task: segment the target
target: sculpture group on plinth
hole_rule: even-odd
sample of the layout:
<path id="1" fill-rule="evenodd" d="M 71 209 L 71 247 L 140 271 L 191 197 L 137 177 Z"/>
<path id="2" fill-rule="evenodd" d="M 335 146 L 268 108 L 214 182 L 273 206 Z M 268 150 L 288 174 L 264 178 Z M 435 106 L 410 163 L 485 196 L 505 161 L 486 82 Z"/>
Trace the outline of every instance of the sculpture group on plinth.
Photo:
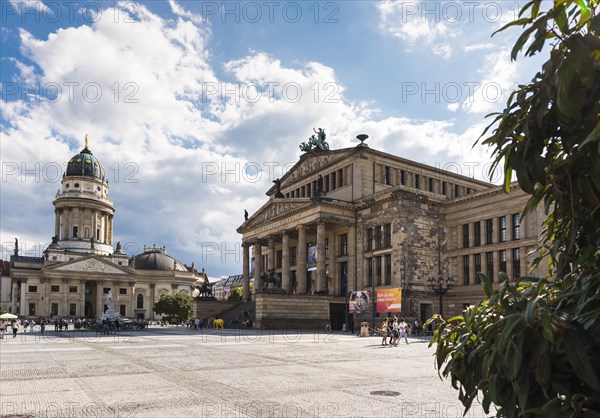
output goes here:
<path id="1" fill-rule="evenodd" d="M 285 293 L 285 290 L 281 288 L 281 278 L 276 274 L 274 269 L 270 269 L 262 272 L 260 276 L 263 282 L 262 291 L 269 293 Z M 273 287 L 269 287 L 270 284 L 273 284 Z"/>
<path id="2" fill-rule="evenodd" d="M 329 145 L 326 141 L 326 135 L 324 129 L 318 127 L 318 131 L 313 128 L 314 133 L 315 131 L 316 137 L 314 134 L 310 137 L 308 142 L 302 142 L 299 147 L 301 151 L 305 152 L 316 151 L 324 151 L 329 150 Z"/>

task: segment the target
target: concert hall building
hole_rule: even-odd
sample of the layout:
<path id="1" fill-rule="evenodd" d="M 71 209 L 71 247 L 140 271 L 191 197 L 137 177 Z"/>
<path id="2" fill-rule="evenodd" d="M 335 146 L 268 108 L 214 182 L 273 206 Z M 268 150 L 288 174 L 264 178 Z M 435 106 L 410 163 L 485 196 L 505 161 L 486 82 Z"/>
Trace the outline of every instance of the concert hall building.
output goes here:
<path id="1" fill-rule="evenodd" d="M 371 320 L 371 312 L 358 316 L 348 315 L 348 295 L 354 291 L 402 288 L 402 315 L 423 321 L 443 309 L 444 316 L 457 314 L 467 306 L 480 301 L 484 295 L 477 273 L 486 273 L 497 285 L 502 271 L 512 278 L 527 274 L 530 263 L 537 254 L 537 245 L 544 216 L 541 207 L 523 218 L 521 214 L 528 197 L 515 183 L 508 194 L 499 186 L 415 162 L 369 147 L 364 142 L 367 136 L 361 136 L 359 146 L 334 150 L 315 148 L 305 151 L 295 165 L 266 192 L 267 201 L 238 228 L 243 240 L 243 277 L 244 299 L 250 299 L 249 279 L 253 276 L 256 307 L 255 325 L 259 328 L 322 328 L 328 318 L 335 329 L 359 320 Z M 452 276 L 455 285 L 441 299 L 428 285 L 428 280 L 441 276 L 445 280 Z M 265 289 L 259 273 L 273 269 L 281 281 L 281 291 Z"/>

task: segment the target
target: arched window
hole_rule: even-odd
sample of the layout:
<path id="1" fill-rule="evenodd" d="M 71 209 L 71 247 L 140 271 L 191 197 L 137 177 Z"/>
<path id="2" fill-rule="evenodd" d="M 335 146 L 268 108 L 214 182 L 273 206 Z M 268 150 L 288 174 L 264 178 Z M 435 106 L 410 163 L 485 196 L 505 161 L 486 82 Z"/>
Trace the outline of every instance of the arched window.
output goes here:
<path id="1" fill-rule="evenodd" d="M 143 309 L 144 299 L 142 294 L 138 294 L 137 297 L 137 309 Z"/>

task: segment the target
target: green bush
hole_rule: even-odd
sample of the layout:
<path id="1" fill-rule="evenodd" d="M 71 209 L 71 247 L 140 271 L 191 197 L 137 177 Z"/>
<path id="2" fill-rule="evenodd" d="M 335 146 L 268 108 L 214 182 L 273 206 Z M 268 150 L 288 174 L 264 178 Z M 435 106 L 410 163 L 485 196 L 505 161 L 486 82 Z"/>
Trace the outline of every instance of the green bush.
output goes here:
<path id="1" fill-rule="evenodd" d="M 534 261 L 534 267 L 544 260 L 549 261 L 550 273 L 546 278 L 522 278 L 512 282 L 504 275 L 500 287 L 496 291 L 485 275 L 480 274 L 487 299 L 448 320 L 435 316 L 427 322 L 437 324 L 431 344 L 436 344 L 436 363 L 441 375 L 450 377 L 467 412 L 474 400 L 480 396 L 486 413 L 494 406 L 500 416 L 600 417 L 600 66 L 600 18 L 598 14 L 598 0 L 556 0 L 552 3 L 533 0 L 522 8 L 520 18 L 501 29 L 517 25 L 525 28 L 512 50 L 513 60 L 526 45 L 525 56 L 531 56 L 542 50 L 545 43 L 551 43 L 550 58 L 529 84 L 520 86 L 510 97 L 504 111 L 493 115 L 494 119 L 483 135 L 492 132 L 482 143 L 494 147 L 494 169 L 503 163 L 507 192 L 514 171 L 522 189 L 531 196 L 523 212 L 523 217 L 542 204 L 546 215 L 540 256 Z"/>

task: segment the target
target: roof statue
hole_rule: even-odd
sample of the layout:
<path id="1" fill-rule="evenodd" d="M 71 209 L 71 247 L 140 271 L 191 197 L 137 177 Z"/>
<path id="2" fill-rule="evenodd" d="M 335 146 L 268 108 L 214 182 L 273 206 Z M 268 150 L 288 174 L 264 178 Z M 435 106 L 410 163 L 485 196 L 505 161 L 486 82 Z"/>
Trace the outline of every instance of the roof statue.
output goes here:
<path id="1" fill-rule="evenodd" d="M 329 150 L 329 145 L 326 141 L 326 135 L 324 129 L 318 127 L 318 131 L 312 128 L 316 135 L 313 134 L 309 139 L 308 143 L 306 142 L 302 142 L 299 147 L 301 151 L 305 152 L 309 152 L 314 150 L 318 151 L 322 151 Z"/>
<path id="2" fill-rule="evenodd" d="M 88 146 L 88 134 L 86 134 L 85 139 L 85 145 L 84 149 L 85 147 L 87 150 Z"/>

